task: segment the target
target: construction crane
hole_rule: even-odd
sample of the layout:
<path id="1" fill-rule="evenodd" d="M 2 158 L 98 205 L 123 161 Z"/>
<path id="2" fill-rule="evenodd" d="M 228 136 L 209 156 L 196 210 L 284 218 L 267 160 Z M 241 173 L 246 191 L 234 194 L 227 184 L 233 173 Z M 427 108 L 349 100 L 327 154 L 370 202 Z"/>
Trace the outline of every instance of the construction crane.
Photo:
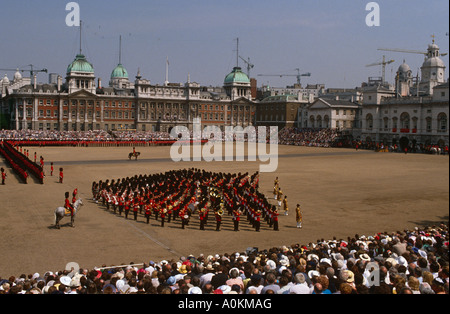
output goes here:
<path id="1" fill-rule="evenodd" d="M 245 60 L 243 57 L 239 56 L 239 58 L 243 60 L 247 65 L 247 74 L 250 79 L 250 75 L 251 69 L 255 68 L 254 67 L 254 63 L 253 65 L 250 61 L 250 58 L 247 59 L 249 60 Z"/>
<path id="2" fill-rule="evenodd" d="M 297 84 L 300 85 L 301 85 L 301 78 L 304 77 L 310 77 L 311 75 L 312 74 L 308 72 L 308 73 L 301 74 L 300 69 L 298 68 L 296 69 L 295 69 L 298 73 L 297 75 L 283 74 L 268 75 L 260 74 L 257 76 L 269 76 L 286 77 L 296 77 L 297 79 Z"/>
<path id="3" fill-rule="evenodd" d="M 381 48 L 377 49 L 380 51 L 403 52 L 401 53 L 404 53 L 421 54 L 427 56 L 428 56 L 428 58 L 434 57 L 431 55 L 431 51 L 429 48 L 426 52 L 422 51 L 415 50 L 399 49 Z M 449 53 L 439 53 L 435 56 L 437 57 L 441 56 L 445 56 Z M 435 37 L 434 35 L 430 36 L 433 38 L 432 43 L 435 44 Z"/>
<path id="4" fill-rule="evenodd" d="M 34 78 L 34 75 L 38 73 L 45 72 L 43 73 L 48 73 L 48 71 L 47 69 L 35 70 L 33 65 L 31 64 L 27 66 L 30 67 L 30 70 L 18 69 L 19 68 L 13 69 L 0 69 L 0 71 L 13 72 L 29 72 L 31 80 L 35 79 Z"/>
<path id="5" fill-rule="evenodd" d="M 382 65 L 382 82 L 384 85 L 385 81 L 386 65 L 388 65 L 396 61 L 394 60 L 390 60 L 386 61 L 386 58 L 387 57 L 383 56 L 383 61 L 381 62 L 374 63 L 367 65 L 366 66 L 366 67 L 370 67 Z"/>

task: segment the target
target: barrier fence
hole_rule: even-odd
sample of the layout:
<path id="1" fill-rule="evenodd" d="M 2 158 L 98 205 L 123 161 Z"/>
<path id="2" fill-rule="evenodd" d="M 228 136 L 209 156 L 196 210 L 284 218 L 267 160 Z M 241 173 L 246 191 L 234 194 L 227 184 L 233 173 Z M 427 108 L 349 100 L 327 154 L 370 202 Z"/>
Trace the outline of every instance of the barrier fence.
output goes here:
<path id="1" fill-rule="evenodd" d="M 74 140 L 62 141 L 40 140 L 10 140 L 5 142 L 7 142 L 14 146 L 29 147 L 37 147 L 35 146 L 44 147 L 110 147 L 140 147 L 163 146 L 168 146 L 172 145 L 177 142 L 180 143 L 179 141 L 173 140 L 149 141 L 96 141 Z M 191 144 L 207 143 L 207 140 L 203 140 L 201 141 L 190 141 Z"/>

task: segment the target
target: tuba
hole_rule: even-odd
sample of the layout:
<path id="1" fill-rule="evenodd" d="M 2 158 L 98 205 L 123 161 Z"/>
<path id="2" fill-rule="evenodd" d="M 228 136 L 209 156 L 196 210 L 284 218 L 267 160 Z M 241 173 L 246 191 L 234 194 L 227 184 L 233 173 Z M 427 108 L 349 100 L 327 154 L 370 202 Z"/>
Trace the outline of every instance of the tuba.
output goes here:
<path id="1" fill-rule="evenodd" d="M 224 211 L 225 210 L 221 209 L 216 213 L 220 216 L 223 216 L 224 212 Z"/>

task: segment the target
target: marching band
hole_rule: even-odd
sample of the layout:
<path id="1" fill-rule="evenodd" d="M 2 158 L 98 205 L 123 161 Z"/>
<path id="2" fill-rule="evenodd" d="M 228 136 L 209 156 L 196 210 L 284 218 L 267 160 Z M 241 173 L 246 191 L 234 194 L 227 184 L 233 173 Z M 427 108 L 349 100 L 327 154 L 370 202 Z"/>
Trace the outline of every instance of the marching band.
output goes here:
<path id="1" fill-rule="evenodd" d="M 214 173 L 193 168 L 150 175 L 141 175 L 122 179 L 93 182 L 92 187 L 93 200 L 105 206 L 107 210 L 111 210 L 121 216 L 124 211 L 126 220 L 131 209 L 134 220 L 138 220 L 139 215 L 143 214 L 148 225 L 153 215 L 156 222 L 160 218 L 161 226 L 181 218 L 181 228 L 185 229 L 193 218 L 199 221 L 200 230 L 204 230 L 211 218 L 216 221 L 216 231 L 220 231 L 224 222 L 224 216 L 228 215 L 233 223 L 233 230 L 238 231 L 243 218 L 259 233 L 261 226 L 264 221 L 272 230 L 278 230 L 278 211 L 276 206 L 272 205 L 266 197 L 258 191 L 259 185 L 259 173 L 257 172 L 252 175 L 245 173 L 232 174 L 228 173 Z"/>

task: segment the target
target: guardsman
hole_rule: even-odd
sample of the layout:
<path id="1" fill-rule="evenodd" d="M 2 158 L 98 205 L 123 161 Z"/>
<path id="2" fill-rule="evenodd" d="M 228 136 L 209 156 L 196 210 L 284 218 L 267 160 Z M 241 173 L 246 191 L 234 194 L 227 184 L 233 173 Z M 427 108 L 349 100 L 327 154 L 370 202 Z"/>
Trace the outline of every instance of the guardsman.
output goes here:
<path id="1" fill-rule="evenodd" d="M 179 200 L 175 202 L 173 206 L 172 214 L 172 218 L 175 223 L 176 220 L 177 215 L 178 217 L 178 213 L 180 206 L 180 200 Z"/>
<path id="2" fill-rule="evenodd" d="M 1 168 L 2 184 L 3 185 L 5 185 L 5 182 L 7 175 L 4 169 L 5 168 Z"/>
<path id="3" fill-rule="evenodd" d="M 277 176 L 276 179 L 274 181 L 274 186 L 273 191 L 274 199 L 277 200 L 278 191 L 279 187 L 279 180 Z"/>
<path id="4" fill-rule="evenodd" d="M 133 210 L 134 220 L 137 221 L 137 217 L 139 209 L 140 209 L 140 198 L 138 194 L 137 193 L 134 199 L 133 208 Z"/>
<path id="5" fill-rule="evenodd" d="M 239 208 L 236 208 L 233 212 L 234 231 L 239 231 L 239 225 L 241 212 Z"/>
<path id="6" fill-rule="evenodd" d="M 149 222 L 151 215 L 151 206 L 147 201 L 144 205 L 145 216 L 146 218 L 146 223 L 149 224 Z"/>
<path id="7" fill-rule="evenodd" d="M 302 228 L 302 213 L 301 209 L 300 204 L 297 204 L 296 212 L 296 216 L 297 228 Z"/>
<path id="8" fill-rule="evenodd" d="M 166 214 L 167 212 L 167 203 L 165 203 L 163 207 L 162 205 L 160 212 L 161 222 L 161 227 L 164 227 Z"/>
<path id="9" fill-rule="evenodd" d="M 110 190 L 109 189 L 105 191 L 106 207 L 108 211 L 109 211 L 111 203 L 112 203 L 112 197 L 111 193 L 112 194 Z"/>
<path id="10" fill-rule="evenodd" d="M 76 204 L 75 203 L 77 199 L 78 190 L 79 189 L 75 188 L 72 194 L 73 194 L 72 203 L 72 204 Z"/>
<path id="11" fill-rule="evenodd" d="M 187 207 L 184 207 L 183 209 L 179 211 L 179 215 L 182 221 L 182 229 L 185 229 L 185 227 L 188 223 L 188 222 L 189 217 L 187 211 Z"/>
<path id="12" fill-rule="evenodd" d="M 200 226 L 200 230 L 205 230 L 206 211 L 206 208 L 202 208 L 199 213 Z"/>
<path id="13" fill-rule="evenodd" d="M 63 173 L 63 168 L 60 168 L 59 171 L 59 183 L 61 183 L 62 185 L 64 176 Z"/>
<path id="14" fill-rule="evenodd" d="M 54 166 L 52 161 L 51 164 L 51 176 L 53 176 Z"/>
<path id="15" fill-rule="evenodd" d="M 255 213 L 255 226 L 256 232 L 260 232 L 260 226 L 261 214 L 261 210 L 259 209 L 257 209 Z"/>
<path id="16" fill-rule="evenodd" d="M 167 222 L 170 223 L 171 221 L 173 209 L 173 206 L 172 205 L 168 205 L 167 210 L 167 215 L 168 219 Z"/>
<path id="17" fill-rule="evenodd" d="M 275 231 L 279 231 L 278 216 L 279 214 L 277 210 L 276 206 L 273 206 L 272 210 L 273 222 L 273 230 Z"/>
<path id="18" fill-rule="evenodd" d="M 281 207 L 282 202 L 283 198 L 282 200 L 283 193 L 280 187 L 277 192 L 277 194 L 278 206 Z"/>
<path id="19" fill-rule="evenodd" d="M 112 203 L 114 214 L 116 214 L 117 209 L 119 202 L 118 204 L 119 199 L 118 192 L 114 193 L 113 192 L 112 199 Z"/>
<path id="20" fill-rule="evenodd" d="M 130 208 L 132 205 L 132 197 L 131 192 L 129 196 L 125 196 L 124 211 L 125 209 L 125 218 L 128 219 L 128 215 L 130 210 Z"/>
<path id="21" fill-rule="evenodd" d="M 125 201 L 125 192 L 123 192 L 120 196 L 118 201 L 119 211 L 119 215 L 120 217 L 124 209 Z"/>
<path id="22" fill-rule="evenodd" d="M 216 231 L 220 231 L 221 224 L 222 220 L 222 216 L 224 212 L 223 207 L 222 205 L 222 207 L 219 211 L 215 212 L 216 224 Z"/>
<path id="23" fill-rule="evenodd" d="M 71 203 L 70 202 L 69 198 L 70 194 L 71 193 L 67 192 L 65 194 L 65 199 L 64 208 L 68 210 L 70 210 L 71 217 L 73 218 L 74 213 L 74 209 Z"/>
<path id="24" fill-rule="evenodd" d="M 289 211 L 288 204 L 287 196 L 285 196 L 283 200 L 283 203 L 284 215 L 287 216 Z"/>

